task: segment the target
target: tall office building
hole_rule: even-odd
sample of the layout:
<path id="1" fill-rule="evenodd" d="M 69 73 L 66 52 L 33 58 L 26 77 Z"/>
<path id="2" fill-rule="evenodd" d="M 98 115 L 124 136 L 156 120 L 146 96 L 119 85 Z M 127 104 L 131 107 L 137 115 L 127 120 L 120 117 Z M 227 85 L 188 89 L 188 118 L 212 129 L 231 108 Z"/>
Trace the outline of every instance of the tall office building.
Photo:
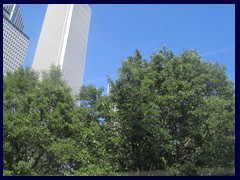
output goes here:
<path id="1" fill-rule="evenodd" d="M 73 94 L 77 94 L 79 90 L 82 85 L 84 69 L 87 46 L 91 12 L 91 10 L 88 5 L 78 4 L 49 4 L 46 13 L 41 32 L 32 67 L 35 71 L 41 72 L 49 69 L 51 65 L 59 66 L 62 72 L 63 78 L 73 90 Z"/>
<path id="2" fill-rule="evenodd" d="M 26 55 L 29 43 L 29 37 L 23 32 L 24 28 L 24 25 L 19 4 L 3 4 L 3 75 L 6 75 L 7 72 L 11 72 L 16 70 L 17 69 L 21 66 L 22 66 Z"/>

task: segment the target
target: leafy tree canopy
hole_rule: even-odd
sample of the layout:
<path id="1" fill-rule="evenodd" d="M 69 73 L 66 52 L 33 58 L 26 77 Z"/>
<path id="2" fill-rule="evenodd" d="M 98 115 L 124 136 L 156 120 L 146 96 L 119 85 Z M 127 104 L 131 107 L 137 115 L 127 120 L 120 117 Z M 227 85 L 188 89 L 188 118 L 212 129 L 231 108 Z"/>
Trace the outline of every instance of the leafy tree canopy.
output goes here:
<path id="1" fill-rule="evenodd" d="M 83 86 L 75 98 L 67 84 L 61 77 L 60 68 L 52 66 L 50 70 L 45 72 L 41 75 L 28 68 L 21 68 L 13 73 L 8 73 L 4 78 L 3 104 L 4 112 L 3 116 L 4 142 L 3 148 L 4 156 L 4 175 L 118 175 L 124 172 L 141 171 L 153 171 L 158 170 L 165 171 L 173 175 L 201 175 L 201 170 L 207 168 L 225 168 L 234 167 L 235 160 L 235 90 L 233 84 L 226 74 L 226 67 L 217 63 L 213 64 L 203 61 L 196 50 L 186 50 L 181 55 L 176 55 L 164 46 L 161 50 L 153 53 L 149 60 L 143 59 L 139 50 L 136 50 L 134 55 L 129 57 L 124 61 L 118 71 L 118 76 L 116 80 L 108 79 L 111 88 L 109 95 L 103 95 L 104 88 L 97 89 L 94 85 Z"/>

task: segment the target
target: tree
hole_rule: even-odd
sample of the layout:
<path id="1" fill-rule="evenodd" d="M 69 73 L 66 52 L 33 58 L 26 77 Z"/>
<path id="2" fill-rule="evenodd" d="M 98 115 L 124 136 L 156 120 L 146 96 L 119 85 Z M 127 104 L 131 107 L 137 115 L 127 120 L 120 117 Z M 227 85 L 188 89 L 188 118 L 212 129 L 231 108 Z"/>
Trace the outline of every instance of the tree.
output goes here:
<path id="1" fill-rule="evenodd" d="M 4 79 L 4 175 L 105 175 L 111 174 L 116 171 L 117 165 L 114 154 L 118 146 L 118 136 L 108 126 L 100 124 L 98 120 L 101 117 L 111 117 L 106 109 L 109 102 L 108 98 L 101 97 L 102 90 L 98 90 L 94 87 L 83 88 L 79 96 L 83 103 L 78 107 L 71 92 L 71 90 L 61 78 L 61 72 L 59 68 L 52 66 L 50 70 L 43 73 L 40 80 L 38 74 L 28 68 L 24 69 L 22 68 L 15 72 L 7 75 Z"/>
<path id="2" fill-rule="evenodd" d="M 164 122 L 159 117 L 159 109 L 154 101 L 155 96 L 152 96 L 154 91 L 154 80 L 148 76 L 154 76 L 147 61 L 142 59 L 140 53 L 137 49 L 134 56 L 129 58 L 123 62 L 122 66 L 119 70 L 119 79 L 111 83 L 111 98 L 116 104 L 118 122 L 121 126 L 120 133 L 124 138 L 124 147 L 126 156 L 122 163 L 122 167 L 132 170 L 148 170 L 162 168 L 166 165 L 165 157 L 171 153 L 172 145 L 169 144 L 170 138 L 168 130 L 164 128 L 165 126 Z"/>
<path id="3" fill-rule="evenodd" d="M 39 81 L 38 76 L 34 71 L 27 69 L 20 69 L 12 74 L 8 74 L 4 79 L 4 159 L 4 169 L 9 170 L 12 174 L 19 175 L 51 174 L 58 173 L 59 166 L 58 166 L 54 157 L 49 150 L 54 145 L 61 139 L 67 138 L 71 135 L 68 129 L 68 125 L 71 121 L 70 113 L 74 106 L 74 102 L 71 96 L 70 89 L 65 84 L 61 78 L 59 69 L 53 67 L 50 71 L 45 73 L 42 77 L 42 81 Z"/>
<path id="4" fill-rule="evenodd" d="M 98 89 L 92 85 L 87 86 L 83 86 L 80 91 L 78 98 L 78 101 L 80 101 L 80 106 L 76 108 L 77 113 L 75 113 L 76 117 L 76 121 L 74 122 L 74 126 L 79 129 L 79 126 L 83 126 L 82 131 L 76 130 L 75 135 L 77 139 L 81 139 L 83 141 L 82 144 L 87 150 L 91 154 L 89 154 L 91 161 L 88 163 L 91 168 L 81 169 L 78 173 L 83 174 L 96 172 L 98 176 L 99 175 L 105 175 L 114 174 L 118 169 L 118 160 L 120 155 L 121 154 L 117 152 L 121 149 L 120 144 L 121 137 L 119 137 L 119 133 L 115 130 L 115 126 L 113 125 L 115 121 L 114 116 L 114 111 L 112 107 L 112 102 L 108 96 L 103 96 L 102 93 L 104 89 L 102 88 Z M 82 124 L 76 126 L 76 123 Z M 76 133 L 77 131 L 80 133 Z"/>
<path id="5" fill-rule="evenodd" d="M 216 156 L 211 156 L 212 152 L 221 151 L 215 154 L 222 154 L 231 156 L 231 165 L 234 161 L 234 154 L 233 150 L 234 144 L 234 92 L 233 85 L 226 75 L 226 68 L 219 64 L 215 64 L 204 62 L 195 50 L 186 50 L 179 56 L 175 55 L 165 47 L 161 51 L 152 54 L 150 62 L 143 59 L 137 49 L 135 55 L 124 61 L 121 68 L 119 68 L 119 78 L 115 81 L 110 80 L 111 86 L 111 97 L 117 108 L 117 119 L 121 127 L 120 131 L 125 140 L 126 152 L 127 156 L 124 165 L 133 170 L 168 169 L 173 170 L 179 174 L 192 175 L 197 174 L 197 168 L 203 166 L 216 166 L 223 165 L 224 158 L 221 159 L 222 165 Z M 201 158 L 203 153 L 209 154 L 214 160 L 209 163 L 207 159 Z M 228 144 L 229 151 L 223 149 L 219 149 L 219 142 L 222 144 Z M 216 101 L 224 103 L 220 107 L 210 108 Z M 220 125 L 223 132 L 217 129 Z"/>
<path id="6" fill-rule="evenodd" d="M 28 68 L 21 68 L 13 73 L 9 73 L 4 78 L 3 108 L 4 110 L 3 119 L 4 143 L 3 147 L 4 155 L 4 175 L 116 175 L 120 172 L 138 171 L 167 170 L 170 174 L 181 175 L 201 175 L 200 168 L 219 168 L 234 167 L 235 161 L 235 91 L 232 83 L 226 74 L 226 67 L 218 64 L 204 62 L 195 50 L 186 50 L 181 55 L 176 55 L 165 47 L 152 54 L 149 61 L 142 58 L 140 52 L 136 49 L 134 56 L 129 56 L 122 64 L 118 72 L 118 79 L 114 81 L 109 78 L 111 90 L 109 95 L 103 95 L 104 88 L 97 89 L 94 85 L 83 86 L 76 98 L 72 95 L 71 90 L 67 84 L 62 78 L 60 68 L 52 66 L 49 71 L 39 74 Z"/>

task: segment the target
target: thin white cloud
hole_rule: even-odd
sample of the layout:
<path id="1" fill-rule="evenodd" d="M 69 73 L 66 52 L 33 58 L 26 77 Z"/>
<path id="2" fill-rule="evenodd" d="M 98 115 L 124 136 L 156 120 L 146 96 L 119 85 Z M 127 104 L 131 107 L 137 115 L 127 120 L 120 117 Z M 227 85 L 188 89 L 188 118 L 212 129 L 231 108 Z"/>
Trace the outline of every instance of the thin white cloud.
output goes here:
<path id="1" fill-rule="evenodd" d="M 227 52 L 234 50 L 235 50 L 235 47 L 233 46 L 229 46 L 231 47 L 226 47 L 218 50 L 210 51 L 202 53 L 199 54 L 202 56 L 206 56 L 216 54 Z"/>
<path id="2" fill-rule="evenodd" d="M 82 83 L 86 84 L 84 85 L 89 84 L 101 81 L 106 80 L 107 80 L 107 76 L 101 76 L 103 77 L 99 77 L 94 79 L 88 80 Z M 118 74 L 116 73 L 109 75 L 111 77 L 115 76 Z"/>

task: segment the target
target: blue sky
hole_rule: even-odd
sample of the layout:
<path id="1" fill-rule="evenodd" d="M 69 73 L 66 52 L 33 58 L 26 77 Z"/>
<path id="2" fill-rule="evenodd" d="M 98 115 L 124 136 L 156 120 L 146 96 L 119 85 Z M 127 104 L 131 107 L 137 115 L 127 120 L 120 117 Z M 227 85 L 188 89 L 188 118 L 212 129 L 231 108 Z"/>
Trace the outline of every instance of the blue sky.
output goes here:
<path id="1" fill-rule="evenodd" d="M 121 62 L 129 56 L 134 54 L 135 48 L 139 49 L 143 57 L 149 60 L 152 51 L 161 48 L 164 43 L 168 48 L 176 54 L 180 54 L 183 50 L 190 49 L 196 49 L 205 61 L 212 62 L 218 62 L 228 67 L 227 73 L 232 81 L 235 81 L 235 5 L 225 4 L 219 5 L 213 4 L 199 5 L 166 5 L 162 4 L 154 5 L 129 5 L 131 4 L 123 5 L 89 4 L 92 11 L 87 51 L 84 74 L 84 85 L 93 84 L 98 87 L 102 87 L 106 88 L 108 84 L 106 78 L 108 74 L 115 79 L 117 78 L 117 69 L 121 66 Z M 31 4 L 33 5 L 22 4 L 21 7 L 25 25 L 25 32 L 30 38 L 30 44 L 25 61 L 24 66 L 31 66 L 39 37 L 47 6 L 43 4 Z"/>

